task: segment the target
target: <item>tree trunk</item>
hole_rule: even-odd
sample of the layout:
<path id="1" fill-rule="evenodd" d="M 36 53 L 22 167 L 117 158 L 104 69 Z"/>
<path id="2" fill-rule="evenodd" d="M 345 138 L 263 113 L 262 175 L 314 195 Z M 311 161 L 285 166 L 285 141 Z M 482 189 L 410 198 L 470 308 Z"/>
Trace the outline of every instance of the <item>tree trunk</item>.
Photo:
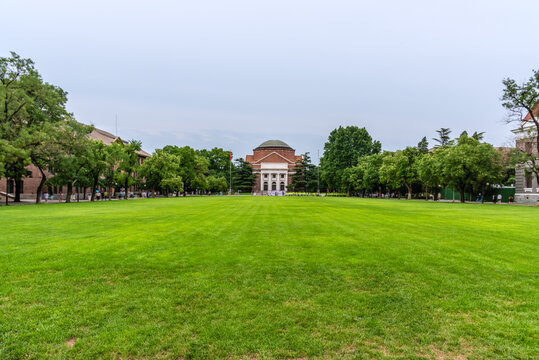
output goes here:
<path id="1" fill-rule="evenodd" d="M 109 184 L 108 191 L 108 200 L 110 201 L 112 197 L 112 188 Z"/>
<path id="2" fill-rule="evenodd" d="M 8 190 L 9 186 L 9 178 L 6 177 L 6 181 L 5 198 L 5 205 L 8 206 L 9 204 Z"/>
<path id="3" fill-rule="evenodd" d="M 42 190 L 43 187 L 46 180 L 47 179 L 45 174 L 41 167 L 38 166 L 38 168 L 41 173 L 42 177 L 37 189 L 36 200 L 36 204 L 39 204 L 41 199 L 40 197 Z"/>
<path id="4" fill-rule="evenodd" d="M 69 182 L 67 185 L 67 191 L 66 198 L 65 202 L 68 203 L 72 202 L 71 201 L 72 189 L 72 182 Z"/>
<path id="5" fill-rule="evenodd" d="M 124 200 L 128 200 L 128 176 L 126 176 L 125 186 L 124 199 Z"/>
<path id="6" fill-rule="evenodd" d="M 92 202 L 95 201 L 95 194 L 97 186 L 98 179 L 97 175 L 96 177 L 94 177 L 92 185 L 91 200 Z"/>
<path id="7" fill-rule="evenodd" d="M 465 202 L 465 198 L 464 187 L 460 188 L 459 187 L 460 195 L 459 193 L 460 197 L 460 202 L 463 203 Z"/>
<path id="8" fill-rule="evenodd" d="M 412 199 L 412 186 L 405 182 L 406 183 L 404 183 L 407 189 L 407 199 L 410 200 Z"/>
<path id="9" fill-rule="evenodd" d="M 17 176 L 15 182 L 15 195 L 14 202 L 20 202 L 20 196 L 22 189 L 21 190 L 22 185 L 21 176 Z"/>

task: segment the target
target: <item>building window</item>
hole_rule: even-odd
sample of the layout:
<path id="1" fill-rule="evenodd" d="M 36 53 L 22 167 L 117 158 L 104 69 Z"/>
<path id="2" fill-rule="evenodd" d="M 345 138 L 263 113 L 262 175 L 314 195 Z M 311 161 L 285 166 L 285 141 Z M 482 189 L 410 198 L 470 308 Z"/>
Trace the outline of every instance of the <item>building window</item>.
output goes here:
<path id="1" fill-rule="evenodd" d="M 532 173 L 526 173 L 525 178 L 526 188 L 531 188 L 532 186 Z"/>
<path id="2" fill-rule="evenodd" d="M 280 190 L 283 191 L 285 190 L 285 187 L 284 182 L 280 182 Z"/>
<path id="3" fill-rule="evenodd" d="M 525 142 L 525 151 L 526 153 L 531 155 L 532 153 L 532 142 L 528 141 L 529 142 Z"/>
<path id="4" fill-rule="evenodd" d="M 15 184 L 14 180 L 8 180 L 7 194 L 8 193 L 14 193 Z"/>
<path id="5" fill-rule="evenodd" d="M 281 179 L 284 179 L 285 175 L 283 174 L 280 175 Z"/>
<path id="6" fill-rule="evenodd" d="M 268 182 L 264 182 L 263 188 L 265 192 L 266 191 L 268 190 Z"/>
<path id="7" fill-rule="evenodd" d="M 272 190 L 275 191 L 276 189 L 276 182 L 272 182 Z"/>
<path id="8" fill-rule="evenodd" d="M 264 179 L 267 179 L 268 178 L 268 174 L 264 174 Z"/>

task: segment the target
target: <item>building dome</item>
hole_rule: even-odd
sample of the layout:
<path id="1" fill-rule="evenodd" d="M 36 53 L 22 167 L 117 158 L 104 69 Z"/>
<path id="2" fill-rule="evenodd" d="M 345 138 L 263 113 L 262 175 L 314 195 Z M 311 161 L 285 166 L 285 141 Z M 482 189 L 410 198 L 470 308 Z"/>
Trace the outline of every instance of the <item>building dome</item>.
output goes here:
<path id="1" fill-rule="evenodd" d="M 291 147 L 287 144 L 284 142 L 280 140 L 268 140 L 259 145 L 256 149 L 265 148 L 276 148 L 291 149 Z"/>

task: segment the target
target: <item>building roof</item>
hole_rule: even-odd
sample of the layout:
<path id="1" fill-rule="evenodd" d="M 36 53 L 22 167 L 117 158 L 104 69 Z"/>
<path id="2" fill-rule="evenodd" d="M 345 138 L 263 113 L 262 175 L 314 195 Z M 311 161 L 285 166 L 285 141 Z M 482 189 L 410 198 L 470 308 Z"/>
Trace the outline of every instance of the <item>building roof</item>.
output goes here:
<path id="1" fill-rule="evenodd" d="M 537 117 L 539 114 L 539 103 L 537 103 L 534 108 L 533 111 L 534 116 Z M 525 122 L 526 122 L 532 119 L 531 113 L 529 111 L 528 113 L 523 120 Z"/>
<path id="2" fill-rule="evenodd" d="M 280 140 L 268 140 L 259 145 L 256 149 L 263 148 L 281 148 L 292 149 L 289 145 L 284 142 Z"/>
<path id="3" fill-rule="evenodd" d="M 119 138 L 119 137 L 103 130 L 96 128 L 94 128 L 94 129 L 89 135 L 90 138 L 96 140 L 102 141 L 106 146 L 110 145 Z M 152 155 L 142 150 L 138 150 L 137 154 L 142 157 L 149 157 Z"/>

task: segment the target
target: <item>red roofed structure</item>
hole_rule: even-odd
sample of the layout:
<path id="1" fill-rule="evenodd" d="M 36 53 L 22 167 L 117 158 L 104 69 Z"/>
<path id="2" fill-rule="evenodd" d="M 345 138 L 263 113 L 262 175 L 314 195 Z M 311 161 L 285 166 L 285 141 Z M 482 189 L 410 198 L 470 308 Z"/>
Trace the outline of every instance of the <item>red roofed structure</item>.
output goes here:
<path id="1" fill-rule="evenodd" d="M 537 104 L 536 104 L 533 110 L 533 114 L 536 120 L 539 114 L 539 103 Z M 530 111 L 528 113 L 523 120 L 525 122 L 526 122 L 533 119 L 532 118 Z"/>
<path id="2" fill-rule="evenodd" d="M 253 172 L 257 175 L 254 187 L 253 192 L 261 194 L 265 194 L 277 192 L 285 192 L 291 183 L 296 163 L 302 159 L 302 155 L 295 155 L 295 150 L 281 140 L 268 140 L 261 144 L 253 150 L 253 155 L 246 155 L 245 159 L 253 168 Z"/>

